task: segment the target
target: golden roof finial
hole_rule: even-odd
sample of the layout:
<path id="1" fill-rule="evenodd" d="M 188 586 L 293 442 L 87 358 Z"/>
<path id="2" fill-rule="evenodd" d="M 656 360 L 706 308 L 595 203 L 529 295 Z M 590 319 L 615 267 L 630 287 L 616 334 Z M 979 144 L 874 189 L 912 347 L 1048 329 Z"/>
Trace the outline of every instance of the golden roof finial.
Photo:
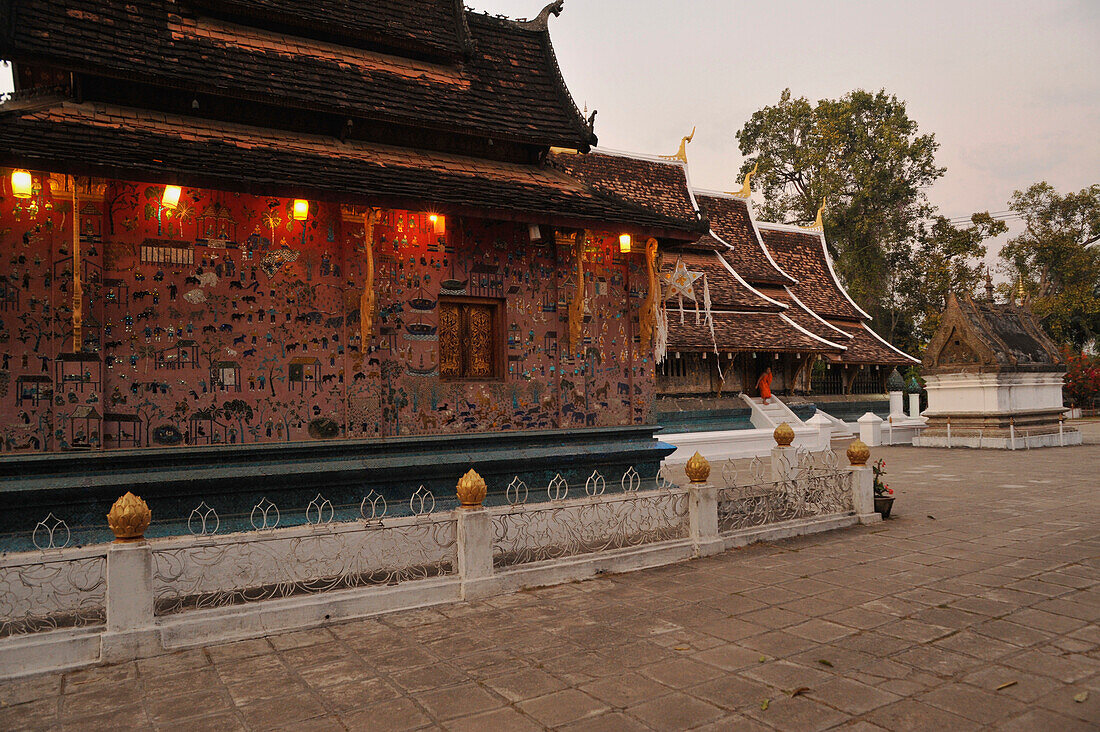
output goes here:
<path id="1" fill-rule="evenodd" d="M 687 164 L 686 145 L 692 141 L 696 130 L 696 126 L 693 126 L 692 132 L 681 139 L 679 148 L 676 154 L 672 155 L 665 155 L 657 156 L 663 159 L 680 161 Z"/>
<path id="2" fill-rule="evenodd" d="M 759 161 L 757 161 L 752 170 L 745 175 L 741 189 L 736 192 L 730 191 L 726 193 L 743 198 L 749 198 L 751 195 L 751 179 L 758 171 Z"/>
<path id="3" fill-rule="evenodd" d="M 826 198 L 823 197 L 821 205 L 818 210 L 814 223 L 809 226 L 802 228 L 812 231 L 823 231 L 823 212 L 826 206 Z"/>

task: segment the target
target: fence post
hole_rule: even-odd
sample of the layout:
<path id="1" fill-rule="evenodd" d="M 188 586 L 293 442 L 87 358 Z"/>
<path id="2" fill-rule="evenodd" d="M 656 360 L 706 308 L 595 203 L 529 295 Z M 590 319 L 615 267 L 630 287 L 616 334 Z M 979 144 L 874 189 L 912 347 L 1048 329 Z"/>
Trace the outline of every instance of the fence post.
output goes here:
<path id="1" fill-rule="evenodd" d="M 771 449 L 772 480 L 778 482 L 790 479 L 797 472 L 797 457 L 796 450 L 792 446 L 795 435 L 789 423 L 783 422 L 774 429 L 773 436 L 777 446 Z"/>
<path id="2" fill-rule="evenodd" d="M 143 535 L 151 519 L 151 513 L 143 499 L 128 492 L 113 505 L 108 517 L 108 522 L 117 539 L 107 550 L 106 591 L 106 629 L 101 638 L 100 661 L 105 662 L 117 662 L 163 653 L 158 632 L 154 625 L 154 601 L 152 555 L 151 548 Z"/>
<path id="3" fill-rule="evenodd" d="M 459 574 L 462 598 L 469 599 L 486 596 L 492 592 L 493 563 L 492 558 L 492 523 L 489 511 L 482 506 L 487 490 L 485 482 L 477 472 L 471 469 L 458 482 L 457 490 L 460 506 L 456 511 L 456 536 Z"/>
<path id="4" fill-rule="evenodd" d="M 846 453 L 851 465 L 851 485 L 853 508 L 861 524 L 868 524 L 880 522 L 883 518 L 874 510 L 873 475 L 873 469 L 866 464 L 871 454 L 869 448 L 862 440 L 856 439 L 849 446 Z"/>
<path id="5" fill-rule="evenodd" d="M 719 537 L 718 528 L 717 487 L 708 481 L 711 469 L 708 461 L 697 452 L 689 460 L 685 468 L 689 481 L 689 513 L 690 533 L 696 556 L 710 556 L 724 551 L 724 543 Z"/>

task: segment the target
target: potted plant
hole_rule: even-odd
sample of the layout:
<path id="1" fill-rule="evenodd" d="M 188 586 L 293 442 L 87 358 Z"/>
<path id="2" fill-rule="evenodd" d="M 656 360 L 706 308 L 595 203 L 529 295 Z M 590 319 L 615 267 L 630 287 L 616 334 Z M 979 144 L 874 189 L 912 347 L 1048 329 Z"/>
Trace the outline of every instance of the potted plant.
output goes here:
<path id="1" fill-rule="evenodd" d="M 886 473 L 885 468 L 886 464 L 884 459 L 879 459 L 872 465 L 874 480 L 873 486 L 874 498 L 874 505 L 875 511 L 881 514 L 883 519 L 889 518 L 894 500 L 893 491 L 888 485 L 884 483 L 883 477 Z"/>

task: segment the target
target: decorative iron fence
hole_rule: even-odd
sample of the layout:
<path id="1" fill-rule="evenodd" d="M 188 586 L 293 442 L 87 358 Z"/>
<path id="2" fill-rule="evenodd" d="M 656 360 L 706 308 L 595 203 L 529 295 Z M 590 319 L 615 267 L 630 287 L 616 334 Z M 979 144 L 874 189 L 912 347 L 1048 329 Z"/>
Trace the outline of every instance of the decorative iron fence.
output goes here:
<path id="1" fill-rule="evenodd" d="M 718 529 L 723 533 L 803 518 L 839 514 L 849 514 L 854 511 L 850 470 L 839 468 L 837 454 L 831 450 L 812 454 L 799 447 L 794 465 L 780 456 L 770 465 L 756 457 L 752 460 L 746 473 L 739 474 L 737 464 L 731 460 L 723 464 L 721 472 L 722 487 L 718 489 Z M 779 479 L 769 480 L 769 472 Z M 743 483 L 738 479 L 743 476 L 747 478 Z"/>
<path id="2" fill-rule="evenodd" d="M 412 580 L 451 575 L 457 571 L 456 525 L 453 511 L 434 515 L 435 497 L 422 487 L 410 499 L 410 516 L 388 517 L 385 499 L 372 491 L 362 500 L 358 521 L 335 522 L 332 504 L 318 494 L 306 508 L 307 525 L 277 530 L 280 517 L 278 507 L 266 499 L 257 504 L 250 517 L 254 531 L 216 536 L 218 516 L 204 503 L 193 512 L 189 523 L 193 537 L 157 541 L 152 552 L 155 614 L 159 615 L 372 585 L 394 585 Z"/>
<path id="3" fill-rule="evenodd" d="M 111 626 L 133 631 L 173 622 L 172 617 L 193 610 L 252 605 L 268 600 L 437 579 L 438 583 L 409 586 L 409 597 L 424 598 L 417 587 L 433 592 L 487 581 L 514 568 L 546 562 L 552 578 L 562 576 L 554 560 L 605 555 L 613 567 L 619 550 L 658 545 L 703 555 L 723 549 L 723 537 L 745 529 L 824 516 L 866 515 L 872 501 L 869 468 L 840 468 L 834 451 L 812 454 L 801 448 L 744 464 L 732 461 L 711 467 L 697 455 L 687 467 L 697 483 L 686 485 L 677 469 L 662 468 L 654 483 L 645 483 L 633 467 L 610 481 L 595 470 L 576 493 L 560 474 L 536 492 L 517 478 L 495 499 L 504 505 L 451 509 L 452 497 L 439 500 L 448 509 L 436 511 L 437 497 L 423 486 L 391 511 L 384 496 L 372 490 L 355 506 L 335 506 L 321 494 L 294 512 L 305 524 L 280 526 L 290 516 L 265 497 L 246 517 L 222 518 L 204 501 L 187 518 L 188 535 L 134 543 L 71 548 L 69 527 L 51 514 L 36 526 L 32 536 L 36 550 L 0 556 L 0 637 L 105 624 L 108 605 L 119 608 Z M 146 596 L 154 613 L 145 617 L 132 598 Z M 108 587 L 107 565 L 116 560 L 119 568 Z M 150 512 L 140 498 L 123 497 L 146 511 L 146 527 Z M 149 563 L 133 562 L 134 552 L 147 553 Z M 217 622 L 212 614 L 195 622 Z M 252 529 L 224 533 L 227 527 Z"/>
<path id="4" fill-rule="evenodd" d="M 499 568 L 687 538 L 690 527 L 687 490 L 671 484 L 656 490 L 641 491 L 641 481 L 636 470 L 630 468 L 618 482 L 619 491 L 606 496 L 607 484 L 603 476 L 595 471 L 587 478 L 584 496 L 569 499 L 569 484 L 558 474 L 546 488 L 548 501 L 531 504 L 527 503 L 529 492 L 524 482 L 514 479 L 506 493 L 510 505 L 492 509 L 493 549 L 493 566 Z"/>
<path id="5" fill-rule="evenodd" d="M 0 637 L 4 637 L 66 628 L 96 626 L 105 623 L 106 591 L 106 545 L 84 549 L 52 547 L 40 552 L 21 553 L 0 559 Z"/>

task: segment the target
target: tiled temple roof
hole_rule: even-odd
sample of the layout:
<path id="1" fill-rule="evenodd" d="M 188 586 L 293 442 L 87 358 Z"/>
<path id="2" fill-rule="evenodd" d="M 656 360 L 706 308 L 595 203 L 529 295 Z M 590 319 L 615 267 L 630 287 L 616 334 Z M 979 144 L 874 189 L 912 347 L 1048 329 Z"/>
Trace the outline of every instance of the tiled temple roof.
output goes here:
<path id="1" fill-rule="evenodd" d="M 807 353 L 840 353 L 841 349 L 825 343 L 800 330 L 780 312 L 737 312 L 719 311 L 714 313 L 715 334 L 712 342 L 709 327 L 701 320 L 697 325 L 694 311 L 686 312 L 682 325 L 678 312 L 670 310 L 668 317 L 669 332 L 668 351 L 702 351 L 713 352 L 715 341 L 720 352 L 749 352 L 753 351 Z"/>
<path id="2" fill-rule="evenodd" d="M 920 363 L 919 359 L 906 355 L 887 343 L 864 323 L 859 321 L 829 320 L 833 325 L 853 335 L 851 339 L 843 342 L 847 347 L 841 359 L 842 363 L 861 364 L 909 365 L 915 363 Z"/>
<path id="3" fill-rule="evenodd" d="M 602 195 L 556 169 L 421 151 L 281 131 L 103 105 L 56 100 L 52 103 L 0 105 L 0 164 L 22 165 L 38 169 L 67 169 L 83 174 L 165 183 L 165 170 L 172 171 L 176 183 L 271 195 L 294 195 L 306 188 L 320 198 L 344 202 L 414 207 L 429 203 L 457 213 L 491 212 L 500 217 L 567 225 L 606 223 L 650 228 L 668 236 L 690 237 L 682 223 Z"/>
<path id="4" fill-rule="evenodd" d="M 409 52 L 446 57 L 457 57 L 467 51 L 469 42 L 461 0 L 419 0 L 413 3 L 402 0 L 313 0 L 307 3 L 300 0 L 183 0 L 188 4 L 225 16 L 274 24 L 294 30 L 300 35 L 338 38 L 351 45 L 373 44 L 399 48 Z"/>
<path id="5" fill-rule="evenodd" d="M 681 162 L 595 150 L 585 154 L 554 150 L 549 157 L 549 164 L 578 179 L 599 192 L 639 206 L 667 218 L 679 220 L 702 231 L 706 228 L 695 203 L 687 176 L 686 166 Z"/>
<path id="6" fill-rule="evenodd" d="M 740 275 L 752 284 L 765 283 L 786 284 L 794 281 L 789 273 L 781 271 L 771 259 L 757 235 L 746 200 L 732 196 L 696 192 L 696 199 L 714 234 L 730 246 L 721 248 L 723 255 Z M 703 238 L 712 241 L 712 236 Z"/>
<path id="7" fill-rule="evenodd" d="M 1043 330 L 1035 316 L 1028 308 L 1011 303 L 994 303 L 992 299 L 976 300 L 969 297 L 960 298 L 951 293 L 939 327 L 925 349 L 924 372 L 932 374 L 967 372 L 989 373 L 1004 372 L 1062 372 L 1066 369 L 1064 360 L 1056 345 Z"/>
<path id="8" fill-rule="evenodd" d="M 823 236 L 820 232 L 801 230 L 792 227 L 770 224 L 761 224 L 759 228 L 765 246 L 780 267 L 799 281 L 791 287 L 791 291 L 808 307 L 824 318 L 838 318 L 861 320 L 870 317 L 852 302 L 837 279 L 825 249 Z"/>
<path id="9" fill-rule="evenodd" d="M 587 149 L 596 139 L 582 118 L 562 80 L 545 22 L 519 22 L 468 12 L 463 17 L 472 42 L 468 52 L 452 62 L 429 61 L 303 36 L 291 36 L 259 20 L 243 25 L 202 9 L 206 5 L 217 8 L 220 3 L 165 0 L 130 0 L 110 3 L 99 0 L 31 0 L 0 3 L 0 58 L 115 81 L 113 88 L 136 84 L 241 102 L 412 128 L 433 130 L 529 145 Z M 430 11 L 446 11 L 443 0 L 365 2 L 358 0 L 360 22 L 406 35 L 410 43 L 450 46 L 463 40 L 453 21 L 433 18 Z M 263 5 L 279 5 L 285 14 L 292 7 L 316 15 L 335 2 L 276 0 L 234 1 L 238 9 L 256 10 Z M 410 14 L 393 22 L 401 7 Z"/>
<path id="10" fill-rule="evenodd" d="M 768 296 L 788 306 L 784 312 L 791 320 L 820 338 L 845 346 L 849 345 L 851 338 L 851 331 L 843 328 L 839 329 L 821 318 L 802 304 L 789 292 L 789 288 L 783 288 L 777 292 L 769 291 Z"/>

